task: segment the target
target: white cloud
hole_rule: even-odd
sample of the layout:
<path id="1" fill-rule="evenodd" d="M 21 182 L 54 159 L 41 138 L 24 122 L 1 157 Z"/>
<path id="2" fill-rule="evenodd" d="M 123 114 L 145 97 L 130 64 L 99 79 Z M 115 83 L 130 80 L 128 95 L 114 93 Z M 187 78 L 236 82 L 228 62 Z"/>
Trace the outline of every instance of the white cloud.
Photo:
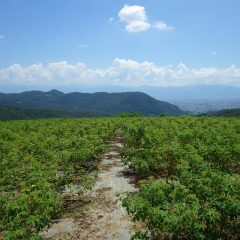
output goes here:
<path id="1" fill-rule="evenodd" d="M 161 21 L 154 23 L 153 24 L 149 22 L 145 9 L 143 6 L 133 5 L 131 6 L 127 5 L 123 5 L 125 6 L 119 11 L 118 16 L 120 20 L 121 21 L 126 23 L 127 24 L 125 28 L 127 32 L 138 32 L 145 31 L 151 28 L 154 28 L 160 30 L 173 30 L 175 27 L 167 25 L 165 22 Z"/>
<path id="2" fill-rule="evenodd" d="M 128 24 L 126 26 L 126 31 L 131 32 L 136 32 L 145 31 L 150 28 L 150 24 L 148 22 L 144 7 L 135 5 L 131 6 L 125 5 L 120 11 L 118 15 L 120 20 Z"/>
<path id="3" fill-rule="evenodd" d="M 95 69 L 87 67 L 84 63 L 70 64 L 66 61 L 58 62 L 54 62 L 45 64 L 39 63 L 24 67 L 18 64 L 15 64 L 5 68 L 0 68 L 0 86 L 25 85 L 35 86 L 39 85 L 46 86 L 56 86 L 63 85 L 67 86 L 84 84 L 85 85 L 98 85 L 121 86 L 130 86 L 134 87 L 143 86 L 180 86 L 205 84 L 210 85 L 218 84 L 219 85 L 225 85 L 240 86 L 240 67 L 233 65 L 226 68 L 204 67 L 206 68 L 188 68 L 185 64 L 181 63 L 175 67 L 171 66 L 158 66 L 151 62 L 140 62 L 128 59 L 122 59 L 116 58 L 110 66 L 106 68 L 97 68 Z"/>
<path id="4" fill-rule="evenodd" d="M 155 28 L 161 30 L 173 30 L 176 28 L 174 26 L 170 26 L 166 24 L 166 23 L 162 21 L 160 21 L 156 22 L 153 26 Z"/>
<path id="5" fill-rule="evenodd" d="M 147 21 L 146 12 L 145 14 L 145 9 L 144 7 L 135 5 L 131 6 L 125 5 L 120 11 L 118 15 L 120 19 L 121 20 L 130 24 L 131 23 L 137 21 L 141 21 L 145 22 Z"/>
<path id="6" fill-rule="evenodd" d="M 150 24 L 146 22 L 140 21 L 134 21 L 136 22 L 132 22 L 132 23 L 127 25 L 126 28 L 127 31 L 130 32 L 139 32 L 148 30 L 150 28 Z"/>

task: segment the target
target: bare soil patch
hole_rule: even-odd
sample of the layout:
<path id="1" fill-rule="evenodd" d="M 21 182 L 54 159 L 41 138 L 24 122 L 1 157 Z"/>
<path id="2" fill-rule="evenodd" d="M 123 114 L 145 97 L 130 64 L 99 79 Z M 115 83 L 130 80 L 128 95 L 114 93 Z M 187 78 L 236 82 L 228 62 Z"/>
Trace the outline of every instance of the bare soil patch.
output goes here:
<path id="1" fill-rule="evenodd" d="M 130 184 L 130 178 L 126 174 L 126 169 L 120 158 L 120 153 L 123 146 L 121 137 L 108 143 L 112 146 L 104 156 L 99 167 L 99 174 L 96 183 L 92 190 L 80 196 L 73 194 L 68 196 L 66 200 L 66 212 L 63 217 L 54 223 L 52 225 L 48 230 L 41 234 L 44 239 L 61 240 L 75 239 L 86 240 L 86 239 L 97 240 L 103 239 L 110 240 L 130 240 L 131 236 L 135 229 L 140 228 L 128 217 L 126 210 L 122 206 L 120 197 L 125 193 L 136 191 L 134 185 Z"/>

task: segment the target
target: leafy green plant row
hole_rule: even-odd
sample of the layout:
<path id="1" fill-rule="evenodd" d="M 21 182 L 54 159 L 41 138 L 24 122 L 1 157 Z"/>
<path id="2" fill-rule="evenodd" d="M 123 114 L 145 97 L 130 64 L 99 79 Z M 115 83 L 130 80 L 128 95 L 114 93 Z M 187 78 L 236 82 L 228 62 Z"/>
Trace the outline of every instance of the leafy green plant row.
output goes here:
<path id="1" fill-rule="evenodd" d="M 39 239 L 38 233 L 45 227 L 49 225 L 52 219 L 61 213 L 64 199 L 60 193 L 66 184 L 75 183 L 79 184 L 85 187 L 89 187 L 86 177 L 91 170 L 91 163 L 97 155 L 101 154 L 106 148 L 106 141 L 113 136 L 118 122 L 111 119 L 75 119 L 70 120 L 64 119 L 57 120 L 17 121 L 0 123 L 0 227 L 0 232 L 2 231 L 4 235 L 4 239 Z"/>
<path id="2" fill-rule="evenodd" d="M 207 239 L 240 239 L 240 179 L 239 175 L 240 159 L 240 123 L 238 119 L 216 118 L 191 118 L 150 118 L 136 119 L 129 124 L 125 136 L 126 147 L 123 155 L 125 163 L 129 166 L 132 171 L 138 174 L 139 191 L 130 195 L 124 200 L 123 204 L 134 219 L 144 221 L 147 227 L 145 232 L 135 234 L 135 239 Z"/>

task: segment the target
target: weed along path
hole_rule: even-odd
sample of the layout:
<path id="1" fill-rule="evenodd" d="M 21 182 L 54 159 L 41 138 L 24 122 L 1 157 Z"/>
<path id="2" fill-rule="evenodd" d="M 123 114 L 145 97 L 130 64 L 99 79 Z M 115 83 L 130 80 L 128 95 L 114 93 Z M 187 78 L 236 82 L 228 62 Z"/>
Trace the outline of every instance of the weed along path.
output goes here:
<path id="1" fill-rule="evenodd" d="M 122 147 L 123 149 L 122 139 L 119 137 L 113 141 L 109 142 L 110 148 L 106 154 L 104 155 L 99 167 L 99 172 L 97 180 L 92 190 L 79 197 L 73 195 L 69 202 L 69 206 L 65 207 L 70 210 L 58 221 L 52 225 L 48 231 L 41 234 L 44 239 L 60 240 L 61 239 L 85 239 L 98 240 L 102 239 L 107 240 L 130 240 L 132 232 L 138 227 L 129 218 L 126 211 L 122 206 L 121 199 L 120 199 L 123 193 L 135 191 L 134 186 L 129 183 L 129 178 L 124 175 L 126 169 L 121 161 L 120 154 Z"/>

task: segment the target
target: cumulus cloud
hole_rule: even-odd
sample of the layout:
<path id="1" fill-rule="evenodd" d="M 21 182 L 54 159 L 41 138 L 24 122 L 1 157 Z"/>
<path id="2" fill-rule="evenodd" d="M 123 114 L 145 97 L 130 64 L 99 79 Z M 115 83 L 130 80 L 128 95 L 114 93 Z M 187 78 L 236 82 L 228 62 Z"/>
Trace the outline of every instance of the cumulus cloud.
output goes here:
<path id="1" fill-rule="evenodd" d="M 104 68 L 88 68 L 84 63 L 71 64 L 66 61 L 49 63 L 45 64 L 41 63 L 35 64 L 25 67 L 18 64 L 15 64 L 5 68 L 0 68 L 0 86 L 25 85 L 37 86 L 41 85 L 46 86 L 56 86 L 63 85 L 67 86 L 84 84 L 85 85 L 98 85 L 121 86 L 137 87 L 144 86 L 180 86 L 205 84 L 210 85 L 225 85 L 240 86 L 240 68 L 235 65 L 225 68 L 205 67 L 207 68 L 190 68 L 184 64 L 181 63 L 176 66 L 158 66 L 151 62 L 140 62 L 128 59 L 123 59 L 115 58 L 111 66 Z"/>
<path id="2" fill-rule="evenodd" d="M 135 32 L 144 31 L 150 28 L 150 24 L 148 22 L 147 15 L 146 17 L 145 9 L 144 7 L 135 5 L 131 6 L 125 5 L 120 11 L 118 15 L 120 20 L 128 24 L 126 26 L 126 31 L 131 32 Z"/>
<path id="3" fill-rule="evenodd" d="M 126 26 L 126 30 L 129 32 L 138 32 L 145 31 L 150 28 L 150 24 L 146 22 L 140 21 L 137 21 L 133 22 L 129 24 Z"/>
<path id="4" fill-rule="evenodd" d="M 165 22 L 161 21 L 154 23 L 153 24 L 149 22 L 145 9 L 143 6 L 134 5 L 130 6 L 128 5 L 124 5 L 124 7 L 120 10 L 118 14 L 120 21 L 124 22 L 127 24 L 125 28 L 127 32 L 138 32 L 145 31 L 151 28 L 155 28 L 159 30 L 172 30 L 175 28 L 172 26 L 168 26 Z"/>

